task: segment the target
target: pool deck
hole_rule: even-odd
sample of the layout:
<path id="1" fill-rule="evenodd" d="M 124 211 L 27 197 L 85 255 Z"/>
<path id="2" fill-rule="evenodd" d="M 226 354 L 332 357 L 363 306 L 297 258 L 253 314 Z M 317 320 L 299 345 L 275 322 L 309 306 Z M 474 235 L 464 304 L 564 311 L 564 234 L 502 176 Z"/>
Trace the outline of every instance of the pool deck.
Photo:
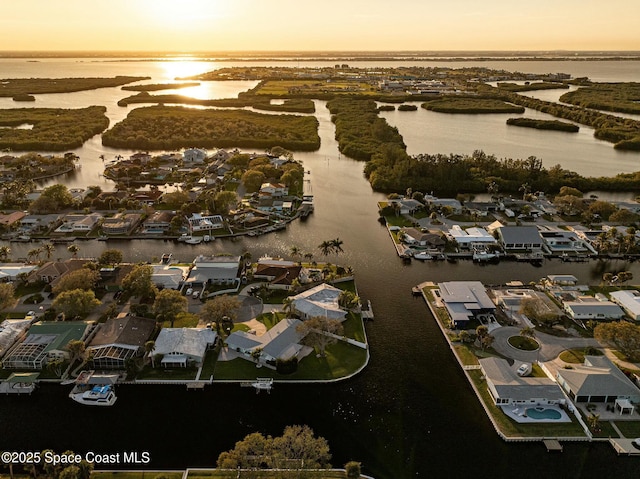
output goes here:
<path id="1" fill-rule="evenodd" d="M 504 405 L 500 407 L 505 414 L 506 415 L 518 423 L 548 423 L 571 422 L 571 420 L 564 410 L 557 406 L 551 405 L 547 405 L 539 406 L 545 409 L 550 409 L 559 412 L 562 416 L 558 419 L 537 419 L 527 416 L 525 412 L 528 409 L 536 408 L 536 406 L 530 405 L 528 406 Z"/>

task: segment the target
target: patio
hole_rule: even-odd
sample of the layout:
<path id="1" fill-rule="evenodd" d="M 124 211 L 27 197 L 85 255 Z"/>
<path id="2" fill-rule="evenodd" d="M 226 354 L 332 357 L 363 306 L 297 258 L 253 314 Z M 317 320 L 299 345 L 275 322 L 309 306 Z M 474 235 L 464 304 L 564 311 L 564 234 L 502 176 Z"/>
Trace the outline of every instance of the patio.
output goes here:
<path id="1" fill-rule="evenodd" d="M 565 423 L 572 422 L 571 418 L 568 415 L 562 408 L 557 405 L 541 404 L 543 405 L 521 405 L 512 404 L 508 405 L 500 406 L 503 412 L 510 418 L 519 423 Z M 560 417 L 556 419 L 548 418 L 536 418 L 530 417 L 526 412 L 531 409 L 536 409 L 541 412 L 549 410 L 560 414 Z"/>

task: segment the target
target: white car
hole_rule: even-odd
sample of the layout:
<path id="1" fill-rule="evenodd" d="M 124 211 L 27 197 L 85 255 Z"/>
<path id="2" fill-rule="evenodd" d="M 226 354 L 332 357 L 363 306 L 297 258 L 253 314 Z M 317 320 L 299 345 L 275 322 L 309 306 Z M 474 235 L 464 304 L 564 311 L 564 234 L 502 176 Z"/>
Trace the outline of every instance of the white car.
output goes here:
<path id="1" fill-rule="evenodd" d="M 193 292 L 193 288 L 188 288 L 186 291 L 186 295 L 188 296 L 192 294 Z"/>
<path id="2" fill-rule="evenodd" d="M 32 320 L 36 319 L 36 312 L 34 311 L 29 311 L 26 315 L 24 319 L 27 320 Z"/>
<path id="3" fill-rule="evenodd" d="M 526 363 L 524 363 L 518 367 L 517 371 L 516 371 L 519 376 L 527 376 L 531 371 L 531 365 Z"/>

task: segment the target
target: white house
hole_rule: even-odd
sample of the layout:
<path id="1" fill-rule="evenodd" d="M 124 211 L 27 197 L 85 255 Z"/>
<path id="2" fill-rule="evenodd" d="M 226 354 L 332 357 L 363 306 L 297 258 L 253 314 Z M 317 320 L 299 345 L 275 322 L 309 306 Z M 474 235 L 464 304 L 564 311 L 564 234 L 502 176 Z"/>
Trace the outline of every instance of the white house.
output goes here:
<path id="1" fill-rule="evenodd" d="M 177 366 L 180 367 L 187 367 L 191 362 L 200 365 L 204 360 L 207 350 L 214 346 L 217 339 L 217 333 L 209 328 L 163 328 L 160 332 L 155 342 L 155 346 L 152 354 L 155 356 L 162 356 L 160 364 L 165 367 Z"/>
<path id="2" fill-rule="evenodd" d="M 174 289 L 178 289 L 181 284 L 186 278 L 186 273 L 181 267 L 162 264 L 151 265 L 153 269 L 151 280 L 157 286 L 161 286 L 165 288 Z"/>
<path id="3" fill-rule="evenodd" d="M 561 404 L 566 403 L 566 398 L 558 384 L 550 378 L 534 377 L 520 377 L 516 372 L 514 367 L 510 366 L 505 359 L 494 357 L 479 359 L 480 365 L 486 379 L 487 386 L 495 405 L 500 406 L 516 405 L 521 406 L 531 405 L 535 406 Z"/>
<path id="4" fill-rule="evenodd" d="M 32 265 L 20 263 L 0 263 L 0 281 L 16 281 L 21 274 L 28 274 L 37 269 L 39 265 Z"/>
<path id="5" fill-rule="evenodd" d="M 448 232 L 452 239 L 456 241 L 461 247 L 469 247 L 473 244 L 495 244 L 497 243 L 496 239 L 483 228 L 473 227 L 464 230 L 458 225 L 454 225 Z"/>
<path id="6" fill-rule="evenodd" d="M 273 367 L 278 360 L 285 361 L 297 356 L 306 348 L 299 343 L 303 339 L 304 335 L 298 331 L 298 326 L 303 322 L 294 318 L 284 318 L 264 334 L 260 336 L 253 335 L 243 331 L 237 331 L 230 334 L 225 341 L 229 349 L 239 353 L 247 359 L 251 359 Z M 260 354 L 259 359 L 253 356 L 257 350 Z"/>
<path id="7" fill-rule="evenodd" d="M 233 285 L 238 281 L 241 270 L 241 256 L 227 256 L 223 255 L 217 256 L 212 256 L 198 255 L 195 259 L 187 282 L 196 285 L 214 284 L 219 285 Z"/>
<path id="8" fill-rule="evenodd" d="M 82 232 L 90 232 L 102 218 L 102 215 L 98 213 L 91 213 L 87 215 L 81 214 L 69 214 L 64 217 L 63 224 L 53 231 L 57 233 Z"/>
<path id="9" fill-rule="evenodd" d="M 263 183 L 260 188 L 259 194 L 263 196 L 269 196 L 274 198 L 288 195 L 288 188 L 286 185 L 279 183 Z"/>
<path id="10" fill-rule="evenodd" d="M 222 216 L 218 215 L 214 215 L 204 216 L 199 213 L 193 213 L 191 217 L 187 217 L 188 224 L 190 233 L 196 232 L 207 231 L 211 231 L 215 229 L 219 229 L 223 227 L 224 223 Z"/>
<path id="11" fill-rule="evenodd" d="M 563 303 L 564 309 L 568 315 L 574 319 L 579 320 L 606 319 L 621 319 L 625 314 L 623 310 L 616 304 L 610 301 L 600 301 L 592 297 L 580 297 L 575 301 L 567 301 Z"/>
<path id="12" fill-rule="evenodd" d="M 610 296 L 615 303 L 621 306 L 624 310 L 632 319 L 636 321 L 640 320 L 640 293 L 635 290 L 621 290 L 610 293 Z"/>
<path id="13" fill-rule="evenodd" d="M 325 283 L 321 284 L 292 297 L 291 297 L 293 308 L 304 320 L 316 316 L 321 316 L 333 319 L 344 320 L 346 316 L 347 312 L 339 306 L 339 298 L 342 291 L 339 289 Z"/>
<path id="14" fill-rule="evenodd" d="M 205 150 L 196 148 L 188 148 L 183 153 L 183 161 L 186 163 L 203 163 L 207 157 L 207 153 Z"/>

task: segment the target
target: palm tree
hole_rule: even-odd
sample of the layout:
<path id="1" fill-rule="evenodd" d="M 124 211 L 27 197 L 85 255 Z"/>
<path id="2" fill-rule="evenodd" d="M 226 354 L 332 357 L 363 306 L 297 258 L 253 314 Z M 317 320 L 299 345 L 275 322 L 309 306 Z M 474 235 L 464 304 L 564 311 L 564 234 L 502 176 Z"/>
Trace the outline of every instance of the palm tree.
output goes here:
<path id="1" fill-rule="evenodd" d="M 46 255 L 47 260 L 49 260 L 52 256 L 55 250 L 55 246 L 53 243 L 47 242 L 49 243 L 45 243 L 42 247 L 43 250 Z"/>
<path id="2" fill-rule="evenodd" d="M 332 251 L 333 247 L 331 241 L 323 241 L 318 247 L 321 251 L 321 252 L 325 257 L 329 255 Z"/>
<path id="3" fill-rule="evenodd" d="M 0 246 L 0 260 L 2 261 L 6 261 L 10 255 L 11 253 L 11 248 L 8 246 Z"/>
<path id="4" fill-rule="evenodd" d="M 72 364 L 77 359 L 82 359 L 85 351 L 85 345 L 84 341 L 78 340 L 71 340 L 67 343 L 66 348 L 70 355 L 70 363 Z"/>
<path id="5" fill-rule="evenodd" d="M 67 248 L 67 251 L 71 253 L 75 259 L 79 251 L 79 249 L 78 245 L 74 244 L 70 244 Z"/>
<path id="6" fill-rule="evenodd" d="M 300 248 L 294 245 L 290 247 L 290 254 L 292 258 L 300 257 L 302 254 Z"/>
<path id="7" fill-rule="evenodd" d="M 38 248 L 32 248 L 34 249 L 30 249 L 27 253 L 27 257 L 29 261 L 29 262 L 33 262 L 33 260 L 40 256 L 41 250 Z"/>
<path id="8" fill-rule="evenodd" d="M 314 256 L 313 253 L 309 252 L 307 252 L 303 255 L 307 262 L 311 263 L 311 260 L 312 262 Z"/>
<path id="9" fill-rule="evenodd" d="M 342 246 L 344 242 L 338 238 L 334 238 L 336 239 L 331 240 L 331 245 L 332 249 L 336 254 L 340 253 L 344 251 L 342 247 Z"/>
<path id="10" fill-rule="evenodd" d="M 293 301 L 291 297 L 287 297 L 283 299 L 282 307 L 282 311 L 286 313 L 288 318 L 288 316 L 294 311 Z"/>
<path id="11" fill-rule="evenodd" d="M 595 432 L 599 432 L 600 430 L 599 419 L 600 421 L 600 415 L 598 414 L 590 414 L 587 419 L 589 424 L 589 427 Z"/>

